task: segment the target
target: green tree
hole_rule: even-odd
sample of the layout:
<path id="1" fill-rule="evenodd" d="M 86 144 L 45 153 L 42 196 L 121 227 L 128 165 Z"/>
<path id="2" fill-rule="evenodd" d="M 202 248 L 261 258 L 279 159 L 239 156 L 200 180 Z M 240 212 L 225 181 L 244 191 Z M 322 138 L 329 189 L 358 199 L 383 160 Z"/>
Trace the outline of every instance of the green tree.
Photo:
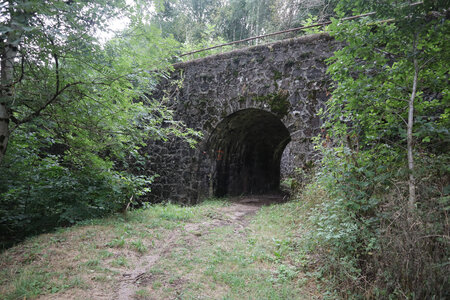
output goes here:
<path id="1" fill-rule="evenodd" d="M 67 92 L 75 89 L 82 85 L 92 85 L 93 81 L 87 82 L 80 71 L 71 69 L 66 62 L 70 60 L 79 60 L 80 64 L 89 65 L 100 48 L 93 35 L 96 31 L 104 29 L 104 25 L 108 19 L 119 15 L 120 9 L 124 7 L 124 1 L 119 0 L 111 1 L 62 1 L 12 0 L 3 2 L 0 9 L 1 17 L 1 68 L 0 135 L 2 140 L 0 155 L 0 162 L 6 151 L 11 129 L 28 122 L 43 112 L 53 103 L 60 100 Z"/>
<path id="2" fill-rule="evenodd" d="M 164 105 L 164 101 L 153 100 L 150 94 L 161 76 L 165 76 L 170 67 L 170 63 L 178 44 L 173 39 L 163 38 L 159 29 L 146 24 L 145 15 L 137 6 L 126 7 L 124 1 L 10 1 L 2 6 L 2 107 L 1 132 L 3 149 L 0 167 L 0 231 L 8 236 L 0 239 L 16 238 L 57 225 L 66 225 L 88 217 L 103 215 L 124 208 L 125 203 L 150 190 L 152 176 L 136 176 L 145 163 L 145 153 L 140 150 L 150 139 L 166 139 L 172 134 L 190 139 L 195 133 L 180 123 L 172 120 L 172 113 Z M 104 30 L 108 19 L 123 15 L 130 17 L 131 27 L 104 44 L 98 41 L 99 32 Z M 4 152 L 9 138 L 8 152 Z"/>
<path id="3" fill-rule="evenodd" d="M 316 227 L 311 240 L 317 246 L 315 251 L 323 251 L 324 268 L 333 278 L 333 284 L 356 287 L 355 292 L 365 297 L 423 299 L 445 297 L 448 274 L 448 225 L 449 185 L 448 176 L 450 157 L 448 153 L 450 135 L 448 76 L 450 56 L 448 51 L 450 26 L 447 1 L 426 1 L 418 3 L 391 0 L 369 1 L 353 1 L 341 0 L 337 8 L 339 18 L 370 12 L 376 12 L 359 20 L 345 21 L 334 19 L 328 30 L 343 46 L 329 61 L 329 71 L 333 80 L 333 88 L 323 115 L 326 120 L 317 146 L 323 153 L 322 166 L 318 171 L 318 186 L 325 189 L 330 199 L 316 206 L 311 218 Z"/>
<path id="4" fill-rule="evenodd" d="M 199 49 L 226 41 L 235 41 L 301 25 L 307 19 L 320 21 L 329 19 L 338 0 L 298 0 L 294 1 L 276 0 L 172 0 L 165 0 L 151 22 L 158 26 L 166 36 L 173 35 L 175 39 L 184 44 L 184 50 Z M 283 38 L 283 35 L 276 38 Z"/>
<path id="5" fill-rule="evenodd" d="M 217 38 L 217 33 L 209 31 L 208 28 L 214 25 L 216 14 L 219 8 L 223 6 L 224 1 L 220 0 L 165 0 L 156 14 L 152 19 L 152 22 L 160 28 L 165 36 L 173 35 L 173 37 L 181 43 L 194 44 L 201 42 L 205 39 Z M 209 36 L 205 36 L 206 32 L 208 32 Z"/>
<path id="6" fill-rule="evenodd" d="M 276 25 L 278 29 L 286 29 L 301 26 L 303 21 L 304 21 L 309 17 L 315 17 L 318 23 L 329 19 L 332 16 L 334 16 L 334 10 L 338 1 L 336 0 L 295 0 L 291 1 L 281 0 L 273 0 L 272 7 L 273 12 L 272 22 Z"/>
<path id="7" fill-rule="evenodd" d="M 338 8 L 341 15 L 349 11 L 357 14 L 372 11 L 376 11 L 375 21 L 371 18 L 350 22 L 340 22 L 336 20 L 329 28 L 332 35 L 348 44 L 344 48 L 336 53 L 329 71 L 336 83 L 332 98 L 328 104 L 329 132 L 355 154 L 371 152 L 374 156 L 387 154 L 401 166 L 406 161 L 409 177 L 409 206 L 412 211 L 416 203 L 416 173 L 414 160 L 418 157 L 417 149 L 422 153 L 443 152 L 443 141 L 448 141 L 448 79 L 446 73 L 449 66 L 448 38 L 449 26 L 445 11 L 445 1 L 427 1 L 417 4 L 411 4 L 407 1 L 378 1 L 369 4 L 365 2 L 341 1 Z"/>

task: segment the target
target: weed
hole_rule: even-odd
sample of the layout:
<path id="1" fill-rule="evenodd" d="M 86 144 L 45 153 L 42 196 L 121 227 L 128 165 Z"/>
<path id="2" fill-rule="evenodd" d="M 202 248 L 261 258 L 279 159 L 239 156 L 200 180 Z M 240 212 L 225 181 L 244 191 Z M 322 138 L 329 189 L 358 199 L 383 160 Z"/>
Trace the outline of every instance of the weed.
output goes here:
<path id="1" fill-rule="evenodd" d="M 116 267 L 123 266 L 129 266 L 129 264 L 127 258 L 124 256 L 119 256 L 119 257 L 111 262 L 111 265 Z"/>
<path id="2" fill-rule="evenodd" d="M 103 259 L 111 257 L 114 255 L 113 253 L 106 250 L 101 250 L 99 253 L 99 257 Z"/>
<path id="3" fill-rule="evenodd" d="M 37 272 L 33 270 L 29 269 L 25 269 L 20 273 L 19 277 L 15 279 L 12 283 L 13 289 L 11 293 L 5 295 L 5 300 L 12 299 L 24 299 L 33 298 L 41 294 L 45 291 L 46 287 L 46 283 L 49 279 L 49 275 L 44 272 Z"/>
<path id="4" fill-rule="evenodd" d="M 150 296 L 150 292 L 144 289 L 139 289 L 139 290 L 135 292 L 135 297 L 138 299 L 145 299 L 149 297 Z"/>
<path id="5" fill-rule="evenodd" d="M 155 298 L 160 299 L 182 297 L 195 300 L 200 295 L 205 298 L 242 299 L 295 299 L 301 292 L 301 286 L 296 284 L 296 278 L 304 278 L 300 272 L 304 266 L 296 260 L 297 243 L 290 232 L 296 224 L 298 202 L 285 204 L 262 208 L 252 220 L 247 229 L 236 234 L 236 228 L 233 224 L 213 227 L 196 237 L 193 243 L 191 234 L 181 235 L 185 231 L 179 230 L 180 238 L 173 241 L 170 251 L 164 254 L 148 272 L 152 278 L 147 287 L 143 285 L 133 297 L 138 299 Z M 63 230 L 55 235 L 40 239 L 30 240 L 25 251 L 20 252 L 16 261 L 20 261 L 21 272 L 16 272 L 12 266 L 8 266 L 11 255 L 0 255 L 0 264 L 8 268 L 0 271 L 0 293 L 4 299 L 27 299 L 53 293 L 57 299 L 60 293 L 68 289 L 88 286 L 91 282 L 96 286 L 107 286 L 121 276 L 121 269 L 130 267 L 141 254 L 147 252 L 150 247 L 157 247 L 173 232 L 167 228 L 181 228 L 187 222 L 214 222 L 216 218 L 232 220 L 227 213 L 219 209 L 230 204 L 221 200 L 213 199 L 194 207 L 182 207 L 170 204 L 164 205 L 151 205 L 149 209 L 129 212 L 126 222 L 114 217 L 99 221 L 94 220 L 88 224 L 100 224 L 90 228 L 85 228 L 93 225 L 76 226 L 70 229 L 70 235 L 65 235 Z M 55 250 L 64 239 L 64 247 L 71 247 L 71 251 L 63 252 Z M 55 268 L 64 265 L 65 270 L 62 274 L 55 272 Z M 52 265 L 52 259 L 57 254 L 59 260 L 57 266 Z M 307 261 L 309 256 L 303 255 L 301 261 Z M 97 245 L 105 245 L 109 248 L 99 249 Z M 103 260 L 107 261 L 107 269 L 103 265 Z M 292 265 L 300 266 L 295 269 Z"/>
<path id="6" fill-rule="evenodd" d="M 115 238 L 108 243 L 107 242 L 107 246 L 115 248 L 123 248 L 125 246 L 126 242 L 123 236 L 119 237 L 121 238 Z"/>
<path id="7" fill-rule="evenodd" d="M 155 275 L 159 275 L 164 274 L 164 271 L 160 268 L 158 267 L 160 266 L 156 266 L 152 267 L 149 271 L 149 273 Z"/>
<path id="8" fill-rule="evenodd" d="M 142 254 L 147 252 L 148 250 L 147 246 L 141 241 L 143 240 L 139 240 L 131 242 L 131 244 L 135 250 Z"/>
<path id="9" fill-rule="evenodd" d="M 66 240 L 66 238 L 65 237 L 53 236 L 55 237 L 50 237 L 50 243 L 53 244 L 58 244 L 62 242 L 65 242 Z"/>
<path id="10" fill-rule="evenodd" d="M 170 204 L 168 204 L 164 206 L 159 206 L 158 209 L 157 215 L 159 218 L 171 221 L 189 221 L 194 215 L 191 208 L 185 207 L 181 207 L 176 205 Z"/>
<path id="11" fill-rule="evenodd" d="M 296 280 L 300 274 L 300 269 L 292 265 L 297 251 L 296 242 L 292 237 L 290 232 L 295 224 L 295 216 L 294 212 L 298 204 L 286 203 L 286 204 L 262 208 L 245 231 L 245 237 L 236 236 L 234 225 L 216 227 L 209 229 L 207 234 L 201 235 L 194 247 L 184 242 L 176 242 L 168 259 L 158 261 L 150 272 L 159 278 L 151 284 L 154 292 L 161 298 L 168 298 L 175 297 L 175 290 L 171 291 L 170 287 L 179 280 L 191 282 L 177 289 L 176 293 L 190 299 L 194 299 L 201 295 L 206 298 L 235 299 L 297 299 L 303 285 L 297 285 Z M 199 209 L 205 209 L 201 214 L 211 218 L 220 215 L 220 210 L 216 213 L 212 207 L 200 205 Z M 177 270 L 178 274 L 169 276 L 161 270 Z M 275 257 L 274 252 L 279 253 L 279 257 Z M 195 215 L 200 212 L 196 210 Z"/>
<path id="12" fill-rule="evenodd" d="M 157 290 L 161 288 L 162 287 L 162 283 L 159 281 L 155 281 L 154 283 L 153 281 L 152 288 L 156 290 Z"/>
<path id="13" fill-rule="evenodd" d="M 88 267 L 94 267 L 99 265 L 100 263 L 101 262 L 97 259 L 92 259 L 82 264 Z"/>
<path id="14" fill-rule="evenodd" d="M 283 264 L 280 264 L 277 269 L 273 276 L 271 277 L 271 281 L 276 282 L 284 282 L 290 280 L 292 280 L 297 277 L 298 273 L 298 272 L 295 267 Z"/>

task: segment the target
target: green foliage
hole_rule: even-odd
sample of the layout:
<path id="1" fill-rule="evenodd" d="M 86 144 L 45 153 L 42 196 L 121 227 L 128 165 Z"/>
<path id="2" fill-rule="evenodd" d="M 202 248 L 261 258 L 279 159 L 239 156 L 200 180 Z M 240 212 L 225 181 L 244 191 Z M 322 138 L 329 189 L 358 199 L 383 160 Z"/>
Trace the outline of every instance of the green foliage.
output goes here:
<path id="1" fill-rule="evenodd" d="M 448 49 L 449 22 L 444 11 L 444 2 L 436 1 L 412 5 L 405 1 L 387 1 L 368 2 L 340 1 L 337 14 L 342 17 L 349 13 L 355 14 L 375 11 L 377 15 L 350 22 L 335 20 L 328 28 L 333 36 L 346 44 L 329 61 L 329 72 L 335 82 L 332 95 L 322 116 L 326 119 L 322 135 L 317 138 L 316 144 L 323 156 L 322 165 L 317 174 L 316 189 L 325 189 L 328 199 L 313 207 L 310 220 L 315 227 L 310 236 L 311 250 L 321 253 L 323 258 L 322 272 L 329 274 L 335 287 L 370 297 L 405 296 L 409 298 L 422 298 L 443 297 L 446 271 L 433 276 L 432 266 L 444 264 L 448 254 L 443 241 L 433 240 L 421 241 L 426 235 L 446 235 L 448 224 L 444 203 L 448 196 L 447 186 L 449 134 L 448 111 L 448 73 L 450 59 Z M 414 104 L 414 122 L 413 131 L 416 186 L 419 192 L 416 210 L 413 214 L 406 209 L 407 182 L 409 173 L 406 153 L 408 109 L 413 84 L 414 60 L 420 65 L 418 90 Z M 363 278 L 373 278 L 373 283 L 364 282 Z"/>
<path id="2" fill-rule="evenodd" d="M 160 27 L 166 36 L 172 36 L 179 42 L 187 44 L 196 44 L 203 41 L 204 38 L 210 39 L 214 39 L 218 37 L 215 31 L 213 32 L 210 31 L 211 36 L 206 36 L 205 34 L 209 29 L 213 28 L 215 13 L 221 4 L 214 0 L 179 0 L 175 1 L 165 1 L 159 8 L 156 15 L 153 16 L 152 21 Z"/>
<path id="3" fill-rule="evenodd" d="M 310 26 L 319 23 L 318 20 L 318 16 L 314 16 L 310 15 L 302 22 L 302 26 Z M 304 29 L 305 32 L 309 34 L 316 34 L 321 32 L 323 31 L 319 28 L 321 27 L 311 27 L 313 28 L 308 28 Z"/>
<path id="4" fill-rule="evenodd" d="M 127 266 L 125 267 L 129 266 L 129 263 L 126 257 L 122 255 L 115 259 L 111 262 L 111 265 L 116 267 Z"/>
<path id="5" fill-rule="evenodd" d="M 0 166 L 0 212 L 1 244 L 8 240 L 21 239 L 27 235 L 48 230 L 57 226 L 66 226 L 87 218 L 102 216 L 123 209 L 129 202 L 150 191 L 150 186 L 155 176 L 137 176 L 145 167 L 147 155 L 142 149 L 152 140 L 167 140 L 171 136 L 178 136 L 193 144 L 198 133 L 173 120 L 171 111 L 165 106 L 165 102 L 152 99 L 149 95 L 161 77 L 165 76 L 170 69 L 170 62 L 178 43 L 169 38 L 162 38 L 159 29 L 145 24 L 140 13 L 126 7 L 123 1 L 99 1 L 44 1 L 10 2 L 10 11 L 2 6 L 2 41 L 6 32 L 16 32 L 21 38 L 17 41 L 19 49 L 14 75 L 14 100 L 5 104 L 12 115 L 10 124 L 11 136 L 7 153 Z M 127 15 L 132 21 L 131 27 L 102 45 L 97 39 L 97 31 L 105 29 L 106 19 Z M 12 27 L 8 25 L 19 23 Z"/>
<path id="6" fill-rule="evenodd" d="M 143 240 L 136 240 L 138 241 L 133 241 L 131 244 L 134 249 L 138 252 L 142 254 L 147 252 L 148 251 L 148 247 L 141 241 Z"/>
<path id="7" fill-rule="evenodd" d="M 290 28 L 298 27 L 302 24 L 328 19 L 332 14 L 337 1 L 335 0 L 298 1 L 262 0 L 233 0 L 229 1 L 217 0 L 171 0 L 164 1 L 163 5 L 159 6 L 156 14 L 152 17 L 151 22 L 158 25 L 165 36 L 172 36 L 183 45 L 181 51 L 186 52 L 197 50 L 228 42 L 240 40 Z M 211 54 L 227 50 L 234 46 L 207 52 Z M 285 38 L 284 35 L 271 37 L 275 39 Z M 201 57 L 205 54 L 197 54 L 192 57 Z M 252 41 L 251 43 L 257 44 L 261 41 Z M 246 42 L 243 46 L 249 46 Z"/>
<path id="8" fill-rule="evenodd" d="M 194 217 L 194 213 L 192 209 L 188 207 L 184 208 L 174 204 L 170 204 L 153 206 L 149 205 L 147 208 L 151 209 L 151 214 L 160 219 L 176 222 L 183 222 L 188 221 Z"/>
<path id="9" fill-rule="evenodd" d="M 145 178 L 106 169 L 111 165 L 99 158 L 91 162 L 90 169 L 77 164 L 69 157 L 59 157 L 55 155 L 46 155 L 46 156 L 36 134 L 27 134 L 22 138 L 17 134 L 11 144 L 7 158 L 2 166 L 0 192 L 2 199 L 0 209 L 0 225 L 7 238 L 12 233 L 17 238 L 22 238 L 31 233 L 35 233 L 47 230 L 55 226 L 67 226 L 83 219 L 101 216 L 116 211 L 122 207 L 125 200 L 133 194 L 145 193 L 153 178 Z"/>
<path id="10" fill-rule="evenodd" d="M 297 277 L 298 273 L 298 272 L 295 267 L 287 265 L 281 264 L 280 264 L 277 269 L 274 273 L 273 277 L 270 279 L 275 283 L 283 282 L 287 281 L 291 281 Z"/>
<path id="11" fill-rule="evenodd" d="M 109 242 L 108 241 L 107 246 L 115 248 L 123 248 L 125 246 L 126 242 L 123 236 L 119 237 L 121 238 L 115 238 Z"/>
<path id="12" fill-rule="evenodd" d="M 195 42 L 184 42 L 182 49 L 182 53 L 186 53 L 193 52 L 196 50 L 210 48 L 219 45 L 227 43 L 221 36 L 213 38 L 214 37 L 213 33 L 215 29 L 215 25 L 211 25 L 207 24 L 205 29 L 200 35 L 199 41 Z M 184 60 L 190 60 L 194 59 L 208 56 L 228 51 L 232 49 L 232 46 L 225 46 L 218 48 L 209 50 L 196 53 L 183 57 Z"/>
<path id="13" fill-rule="evenodd" d="M 135 297 L 138 299 L 146 299 L 150 297 L 150 293 L 146 290 L 144 289 L 140 289 L 135 292 Z"/>

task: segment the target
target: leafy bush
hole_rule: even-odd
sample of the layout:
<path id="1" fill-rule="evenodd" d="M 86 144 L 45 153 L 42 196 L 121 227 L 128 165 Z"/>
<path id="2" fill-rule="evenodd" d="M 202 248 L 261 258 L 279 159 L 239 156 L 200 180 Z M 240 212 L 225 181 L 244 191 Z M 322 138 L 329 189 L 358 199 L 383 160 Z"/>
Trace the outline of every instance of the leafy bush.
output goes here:
<path id="1" fill-rule="evenodd" d="M 328 28 L 336 38 L 345 42 L 345 46 L 330 59 L 329 71 L 335 83 L 333 92 L 323 116 L 326 120 L 322 135 L 315 142 L 323 156 L 322 165 L 318 170 L 315 184 L 310 186 L 318 192 L 326 191 L 326 200 L 312 206 L 310 221 L 314 228 L 309 237 L 310 251 L 319 253 L 321 263 L 321 273 L 330 279 L 331 289 L 341 290 L 344 297 L 430 299 L 447 297 L 446 284 L 450 275 L 448 241 L 450 233 L 448 216 L 449 188 L 449 148 L 448 82 L 448 54 L 445 36 L 450 24 L 443 13 L 443 1 L 425 4 L 386 0 L 367 3 L 342 0 L 338 6 L 338 15 L 343 16 L 345 12 L 362 13 L 369 9 L 376 12 L 376 17 L 390 22 L 364 19 L 353 22 L 336 21 Z"/>
<path id="2" fill-rule="evenodd" d="M 450 198 L 443 187 L 448 180 L 442 171 L 444 165 L 448 165 L 448 156 L 444 155 L 418 161 L 421 176 L 420 193 L 418 199 L 419 204 L 413 216 L 409 213 L 407 202 L 408 188 L 406 177 L 398 176 L 397 172 L 385 173 L 381 176 L 369 172 L 375 164 L 367 163 L 358 169 L 350 163 L 355 156 L 349 158 L 347 153 L 322 149 L 324 155 L 323 164 L 312 183 L 302 190 L 299 198 L 308 210 L 309 217 L 308 222 L 313 228 L 304 236 L 306 249 L 310 256 L 319 258 L 320 265 L 314 265 L 315 259 L 310 262 L 312 268 L 318 271 L 317 276 L 327 280 L 330 290 L 341 291 L 343 297 L 354 297 L 363 296 L 370 299 L 391 298 L 427 299 L 446 297 L 446 283 L 450 273 L 448 262 L 449 253 L 448 238 L 450 230 L 448 212 Z"/>
<path id="3" fill-rule="evenodd" d="M 97 156 L 97 164 L 90 163 L 87 167 L 76 167 L 75 162 L 57 155 L 51 155 L 39 150 L 38 141 L 35 135 L 26 135 L 21 138 L 17 135 L 11 143 L 11 148 L 0 170 L 0 227 L 2 234 L 0 241 L 3 244 L 22 239 L 27 235 L 43 232 L 58 226 L 67 226 L 84 219 L 97 217 L 106 215 L 124 208 L 132 195 L 136 196 L 148 191 L 153 177 L 135 176 L 125 172 L 114 171 L 106 167 L 110 164 Z"/>
<path id="4" fill-rule="evenodd" d="M 358 168 L 352 163 L 354 158 L 345 148 L 331 150 L 322 148 L 323 157 L 322 166 L 318 171 L 314 182 L 307 186 L 300 198 L 312 199 L 307 194 L 318 194 L 322 196 L 311 205 L 309 221 L 314 227 L 307 237 L 308 251 L 320 254 L 322 265 L 321 272 L 329 275 L 340 288 L 348 290 L 362 283 L 362 276 L 367 258 L 378 250 L 377 229 L 380 219 L 376 212 L 381 196 L 373 190 L 379 183 L 376 179 L 376 175 L 369 176 L 370 167 L 362 168 L 358 163 Z M 383 180 L 384 176 L 377 179 Z"/>
<path id="5" fill-rule="evenodd" d="M 2 56 L 2 63 L 14 64 L 1 72 L 2 84 L 10 89 L 6 94 L 2 89 L 1 101 L 3 124 L 0 135 L 3 150 L 10 137 L 6 153 L 0 152 L 0 243 L 19 240 L 28 235 L 48 230 L 56 226 L 66 226 L 83 219 L 101 216 L 124 208 L 142 194 L 149 191 L 153 176 L 134 176 L 145 168 L 147 154 L 140 150 L 151 140 L 166 140 L 173 134 L 191 143 L 198 134 L 172 118 L 172 111 L 167 108 L 163 99 L 155 100 L 148 96 L 158 82 L 172 68 L 170 63 L 178 45 L 172 38 L 162 38 L 160 29 L 145 23 L 139 4 L 127 6 L 123 0 L 110 1 L 49 1 L 9 2 L 0 12 L 5 34 L 1 35 L 6 48 L 19 49 L 8 53 L 12 57 Z M 107 41 L 99 41 L 96 33 L 105 29 L 105 21 L 119 14 L 132 20 L 129 28 Z"/>

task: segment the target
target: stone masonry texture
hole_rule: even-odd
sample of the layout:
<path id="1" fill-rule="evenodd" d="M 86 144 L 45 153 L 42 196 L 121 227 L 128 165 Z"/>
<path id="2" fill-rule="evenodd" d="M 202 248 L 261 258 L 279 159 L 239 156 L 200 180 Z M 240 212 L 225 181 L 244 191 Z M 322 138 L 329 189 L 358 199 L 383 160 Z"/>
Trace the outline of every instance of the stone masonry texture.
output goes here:
<path id="1" fill-rule="evenodd" d="M 174 119 L 184 122 L 187 126 L 202 132 L 203 136 L 193 148 L 177 137 L 165 142 L 151 142 L 145 150 L 151 155 L 145 167 L 146 174 L 159 174 L 154 183 L 148 200 L 154 202 L 169 201 L 187 204 L 193 204 L 206 197 L 215 196 L 265 193 L 277 189 L 281 178 L 293 173 L 295 168 L 308 168 L 319 158 L 313 149 L 312 138 L 320 133 L 321 118 L 316 114 L 328 98 L 331 81 L 326 72 L 326 61 L 340 45 L 327 34 L 316 34 L 268 44 L 256 46 L 186 62 L 175 65 L 170 79 L 163 81 L 152 96 L 158 98 L 169 95 L 168 104 L 174 112 Z M 181 86 L 172 83 L 182 80 Z"/>

